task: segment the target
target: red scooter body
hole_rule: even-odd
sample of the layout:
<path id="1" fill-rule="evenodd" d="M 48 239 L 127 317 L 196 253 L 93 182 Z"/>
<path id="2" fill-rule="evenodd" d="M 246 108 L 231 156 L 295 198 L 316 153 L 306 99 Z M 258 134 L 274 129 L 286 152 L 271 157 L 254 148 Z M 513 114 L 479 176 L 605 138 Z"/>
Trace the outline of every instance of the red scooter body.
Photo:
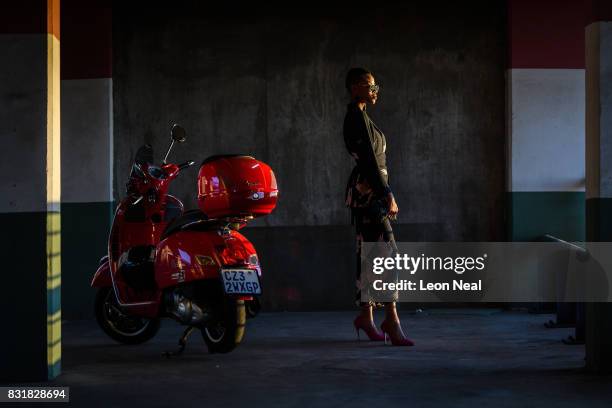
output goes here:
<path id="1" fill-rule="evenodd" d="M 170 182 L 194 162 L 188 162 L 181 165 L 167 164 L 157 167 L 137 156 L 127 187 L 128 195 L 117 207 L 109 239 L 108 254 L 101 262 L 92 280 L 91 286 L 98 289 L 111 288 L 114 298 L 107 294 L 102 310 L 96 312 L 103 317 L 115 313 L 132 318 L 157 319 L 164 316 L 174 317 L 184 324 L 204 328 L 208 318 L 201 297 L 202 284 L 217 288 L 214 298 L 221 299 L 220 292 L 223 288 L 225 298 L 248 300 L 261 293 L 259 282 L 261 271 L 255 248 L 238 230 L 251 218 L 270 213 L 275 205 L 278 192 L 273 172 L 267 165 L 249 156 L 216 156 L 203 162 L 198 183 L 200 209 L 185 212 L 181 201 L 167 193 Z M 221 181 L 226 208 L 219 202 L 218 190 L 202 189 L 213 177 L 217 186 Z M 121 340 L 121 336 L 107 331 L 113 330 L 113 322 L 100 323 L 109 336 Z M 210 218 L 201 209 L 214 208 L 214 218 Z M 215 175 L 217 163 L 222 170 L 219 175 Z M 233 209 L 231 203 L 238 203 Z"/>
<path id="2" fill-rule="evenodd" d="M 155 274 L 157 284 L 161 289 L 174 286 L 178 283 L 184 283 L 204 279 L 219 279 L 219 267 L 224 266 L 238 266 L 251 269 L 261 276 L 257 255 L 252 244 L 239 232 L 230 230 L 225 235 L 221 235 L 214 231 L 195 232 L 189 231 L 179 232 L 163 240 L 158 246 Z"/>

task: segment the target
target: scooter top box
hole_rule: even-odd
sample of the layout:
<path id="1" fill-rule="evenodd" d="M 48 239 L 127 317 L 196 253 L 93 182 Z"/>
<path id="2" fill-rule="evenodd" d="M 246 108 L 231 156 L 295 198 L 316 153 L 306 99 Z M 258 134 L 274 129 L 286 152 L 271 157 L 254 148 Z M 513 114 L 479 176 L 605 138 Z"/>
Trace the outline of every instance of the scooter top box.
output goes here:
<path id="1" fill-rule="evenodd" d="M 266 164 L 250 156 L 244 155 L 219 155 L 207 158 L 202 164 L 198 176 L 198 204 L 200 209 L 210 218 L 261 216 L 269 214 L 276 206 L 278 191 L 275 175 L 271 168 Z"/>

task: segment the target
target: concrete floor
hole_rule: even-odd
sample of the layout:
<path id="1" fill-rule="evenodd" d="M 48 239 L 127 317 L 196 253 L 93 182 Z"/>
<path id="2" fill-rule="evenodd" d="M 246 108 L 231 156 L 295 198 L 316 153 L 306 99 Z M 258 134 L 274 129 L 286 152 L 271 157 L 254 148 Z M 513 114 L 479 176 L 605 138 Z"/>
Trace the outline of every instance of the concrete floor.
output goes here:
<path id="1" fill-rule="evenodd" d="M 559 340 L 573 333 L 570 329 L 545 329 L 542 324 L 553 316 L 491 310 L 434 310 L 416 315 L 404 313 L 404 327 L 417 344 L 412 348 L 393 347 L 373 342 L 357 342 L 351 324 L 353 312 L 310 313 L 278 313 L 262 314 L 249 322 L 244 343 L 232 353 L 225 355 L 209 355 L 199 334 L 194 332 L 185 354 L 179 358 L 165 359 L 160 354 L 163 350 L 174 349 L 181 329 L 169 320 L 155 339 L 142 346 L 125 346 L 116 344 L 104 336 L 94 323 L 87 321 L 64 322 L 63 375 L 52 383 L 71 387 L 71 406 L 102 407 L 139 406 L 155 407 L 186 406 L 213 407 L 277 406 L 374 407 L 404 406 L 423 407 L 567 407 L 571 406 L 612 407 L 612 377 L 596 377 L 583 372 L 584 346 L 564 346 Z"/>

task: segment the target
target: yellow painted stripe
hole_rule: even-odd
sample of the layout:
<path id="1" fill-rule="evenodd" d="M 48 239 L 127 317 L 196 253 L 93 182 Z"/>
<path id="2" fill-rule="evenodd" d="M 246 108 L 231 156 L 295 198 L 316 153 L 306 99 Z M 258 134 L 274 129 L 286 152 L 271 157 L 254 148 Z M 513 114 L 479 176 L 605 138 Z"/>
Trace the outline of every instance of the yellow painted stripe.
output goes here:
<path id="1" fill-rule="evenodd" d="M 56 343 L 61 340 L 61 321 L 59 321 L 55 323 L 48 326 L 48 343 L 50 346 Z"/>
<path id="2" fill-rule="evenodd" d="M 61 310 L 51 315 L 47 315 L 47 342 L 48 346 L 47 353 L 48 364 L 52 365 L 61 360 Z"/>
<path id="3" fill-rule="evenodd" d="M 47 353 L 48 361 L 48 365 L 53 365 L 61 360 L 61 341 L 56 342 L 58 343 L 51 344 L 48 346 Z"/>
<path id="4" fill-rule="evenodd" d="M 61 112 L 60 89 L 60 53 L 59 30 L 59 0 L 47 0 L 47 119 L 46 128 L 47 150 L 46 159 L 47 195 L 47 296 L 60 296 L 61 280 L 61 216 L 60 212 L 61 192 L 61 129 L 60 116 Z M 61 308 L 47 317 L 47 360 L 49 366 L 53 366 L 61 361 Z M 47 304 L 59 304 L 59 299 L 47 299 Z"/>
<path id="5" fill-rule="evenodd" d="M 47 289 L 49 290 L 53 290 L 58 288 L 61 287 L 61 277 L 56 277 L 58 278 L 48 279 L 47 282 Z"/>
<path id="6" fill-rule="evenodd" d="M 60 114 L 60 44 L 58 39 L 52 34 L 47 34 L 47 138 L 47 164 L 46 168 L 47 174 L 47 207 L 48 211 L 59 211 L 59 207 L 61 199 L 61 142 L 60 135 L 61 131 Z"/>
<path id="7" fill-rule="evenodd" d="M 52 324 L 57 322 L 61 320 L 61 310 L 59 310 L 55 312 L 55 313 L 47 315 L 47 322 L 48 324 Z"/>
<path id="8" fill-rule="evenodd" d="M 47 214 L 47 289 L 55 289 L 61 287 L 61 213 L 49 212 Z"/>
<path id="9" fill-rule="evenodd" d="M 58 278 L 52 279 L 47 281 L 47 289 L 49 290 L 53 290 L 58 288 L 61 287 L 61 279 L 59 276 Z"/>
<path id="10" fill-rule="evenodd" d="M 61 214 L 58 212 L 48 212 L 47 217 L 47 239 L 58 239 L 61 232 Z"/>

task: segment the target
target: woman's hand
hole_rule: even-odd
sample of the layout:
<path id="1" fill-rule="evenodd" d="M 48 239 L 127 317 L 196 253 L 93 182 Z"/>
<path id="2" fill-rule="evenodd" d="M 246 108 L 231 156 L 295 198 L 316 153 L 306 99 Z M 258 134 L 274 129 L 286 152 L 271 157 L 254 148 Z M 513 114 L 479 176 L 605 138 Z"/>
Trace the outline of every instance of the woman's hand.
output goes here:
<path id="1" fill-rule="evenodd" d="M 391 219 L 395 218 L 399 211 L 399 209 L 392 193 L 389 193 L 387 196 L 388 210 L 388 214 Z"/>

